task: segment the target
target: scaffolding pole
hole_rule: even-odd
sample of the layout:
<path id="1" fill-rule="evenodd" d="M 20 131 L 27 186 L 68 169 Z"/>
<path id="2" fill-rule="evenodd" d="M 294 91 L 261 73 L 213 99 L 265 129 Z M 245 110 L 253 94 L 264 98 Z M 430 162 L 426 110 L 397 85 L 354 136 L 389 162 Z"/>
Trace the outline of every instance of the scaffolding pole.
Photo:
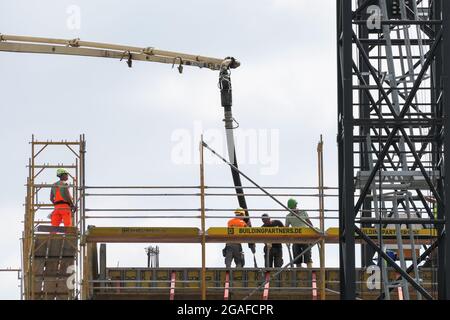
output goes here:
<path id="1" fill-rule="evenodd" d="M 200 156 L 200 182 L 201 194 L 200 198 L 201 202 L 201 231 L 202 235 L 201 239 L 202 255 L 202 260 L 201 281 L 201 294 L 202 300 L 206 300 L 206 236 L 205 213 L 205 191 L 204 168 L 204 157 L 203 138 L 202 134 L 201 141 L 199 146 Z"/>
<path id="2" fill-rule="evenodd" d="M 325 234 L 325 227 L 324 220 L 325 222 L 324 209 L 324 192 L 323 187 L 324 183 L 323 160 L 323 140 L 321 134 L 317 149 L 318 157 L 318 175 L 319 197 L 319 208 L 320 228 L 321 232 Z M 326 282 L 325 269 L 325 239 L 323 238 L 320 242 L 319 246 L 320 262 L 320 296 L 321 300 L 326 300 L 326 287 L 325 280 Z"/>

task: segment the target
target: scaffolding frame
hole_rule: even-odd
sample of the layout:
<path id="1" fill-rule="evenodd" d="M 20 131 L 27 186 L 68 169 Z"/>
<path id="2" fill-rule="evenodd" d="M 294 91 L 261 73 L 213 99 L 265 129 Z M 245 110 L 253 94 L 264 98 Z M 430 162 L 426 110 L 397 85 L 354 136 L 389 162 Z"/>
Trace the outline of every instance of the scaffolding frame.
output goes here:
<path id="1" fill-rule="evenodd" d="M 239 242 L 254 242 L 263 243 L 274 240 L 288 243 L 292 242 L 313 243 L 325 243 L 325 226 L 324 222 L 325 216 L 324 200 L 325 196 L 325 190 L 334 190 L 323 185 L 323 162 L 318 163 L 319 186 L 314 188 L 318 190 L 318 194 L 309 194 L 319 199 L 319 210 L 320 232 L 313 228 L 313 237 L 299 240 L 294 237 L 282 239 L 275 237 L 266 236 L 256 238 L 251 235 L 238 239 L 233 239 L 227 236 L 208 234 L 212 229 L 206 230 L 206 214 L 205 199 L 208 195 L 204 191 L 209 188 L 233 188 L 235 187 L 205 186 L 205 177 L 204 148 L 206 148 L 216 154 L 204 141 L 202 137 L 199 147 L 200 157 L 200 186 L 179 186 L 174 188 L 200 188 L 200 193 L 191 194 L 187 193 L 179 194 L 144 194 L 148 196 L 162 195 L 183 196 L 195 195 L 200 197 L 200 216 L 191 218 L 199 218 L 201 226 L 198 235 L 194 229 L 191 233 L 180 237 L 177 231 L 170 234 L 153 237 L 154 242 L 163 242 L 200 243 L 202 252 L 201 277 L 201 299 L 206 300 L 206 243 L 219 243 L 232 241 Z M 83 237 L 84 241 L 87 245 L 103 242 L 147 242 L 145 228 L 141 228 L 142 234 L 139 235 L 139 230 L 128 238 L 123 236 L 118 228 L 90 228 Z M 321 276 L 319 283 L 321 300 L 326 298 L 325 279 L 325 244 L 319 247 L 320 254 Z M 109 189 L 153 189 L 158 188 L 162 186 L 85 186 L 85 190 L 105 188 Z M 85 212 L 109 212 L 113 211 L 128 212 L 140 211 L 138 209 L 118 209 L 114 208 L 98 209 L 85 208 Z M 254 185 L 253 188 L 263 191 L 263 195 L 271 197 L 284 208 L 276 211 L 284 211 L 289 210 L 264 189 L 249 179 Z M 83 196 L 114 195 L 127 195 L 138 196 L 143 194 L 138 193 L 126 194 L 122 193 L 110 194 L 85 192 Z M 319 161 L 323 161 L 323 142 L 321 138 L 317 149 Z M 168 209 L 168 211 L 198 211 L 194 209 Z M 229 196 L 235 197 L 234 193 L 220 194 L 210 194 L 210 195 Z M 265 211 L 269 209 L 248 209 L 249 212 L 256 211 Z M 92 292 L 92 287 L 85 286 L 83 291 Z M 85 271 L 90 269 L 89 262 L 85 262 Z M 142 211 L 161 211 L 161 209 L 145 209 Z M 233 169 L 248 179 L 248 177 L 236 168 Z M 221 158 L 227 165 L 235 167 L 222 157 Z M 86 219 L 97 218 L 99 217 L 86 215 Z M 92 281 L 90 276 L 89 283 L 100 283 L 97 281 Z M 231 212 L 235 209 L 223 209 L 221 210 Z M 289 193 L 282 196 L 293 196 Z M 164 185 L 162 188 L 172 188 Z M 281 186 L 273 189 L 283 189 Z M 111 218 L 114 216 L 107 216 L 104 218 Z M 160 216 L 153 216 L 150 218 L 157 218 Z M 215 218 L 224 218 L 223 215 Z M 118 216 L 122 219 L 126 216 Z M 243 189 L 248 187 L 239 186 Z M 292 265 L 292 260 L 288 265 Z"/>
<path id="2" fill-rule="evenodd" d="M 36 299 L 36 294 L 35 287 L 40 281 L 45 287 L 45 275 L 42 276 L 42 281 L 37 280 L 35 272 L 38 268 L 44 274 L 48 260 L 49 249 L 52 241 L 58 237 L 61 238 L 61 234 L 49 234 L 43 238 L 43 234 L 39 231 L 40 227 L 48 225 L 50 220 L 36 219 L 37 214 L 45 213 L 46 210 L 53 206 L 49 201 L 49 193 L 45 194 L 44 198 L 46 202 L 42 202 L 39 196 L 44 190 L 48 191 L 52 186 L 52 184 L 37 182 L 41 174 L 46 171 L 58 168 L 65 168 L 74 173 L 70 175 L 74 182 L 69 186 L 75 203 L 79 209 L 73 214 L 73 218 L 75 230 L 79 230 L 81 232 L 75 232 L 74 238 L 76 247 L 75 268 L 75 287 L 71 298 L 75 298 L 80 289 L 77 285 L 81 276 L 79 265 L 83 258 L 84 248 L 82 244 L 79 249 L 79 233 L 85 231 L 84 206 L 84 196 L 79 191 L 83 192 L 84 188 L 84 168 L 85 142 L 84 135 L 81 135 L 79 141 L 42 141 L 36 140 L 33 134 L 30 144 L 31 146 L 31 154 L 28 165 L 28 176 L 26 186 L 27 193 L 25 200 L 24 229 L 21 240 L 22 248 L 22 261 L 23 275 L 22 279 L 23 293 L 23 298 L 28 299 Z M 75 162 L 71 164 L 55 163 L 56 164 L 40 163 L 38 156 L 42 154 L 50 146 L 60 148 L 62 147 L 71 154 L 75 156 Z M 38 266 L 35 251 L 42 248 L 45 256 L 40 257 L 42 265 Z M 64 267 L 62 255 L 53 267 L 59 268 Z M 65 246 L 65 241 L 70 242 L 70 236 L 62 235 L 61 245 Z M 58 275 L 65 273 L 58 270 Z M 61 255 L 64 248 L 60 247 Z M 42 240 L 39 245 L 37 240 Z"/>
<path id="3" fill-rule="evenodd" d="M 85 183 L 84 170 L 86 143 L 82 135 L 79 142 L 79 152 L 73 152 L 73 148 L 69 148 L 77 157 L 76 164 L 71 168 L 77 171 L 76 181 L 78 182 L 74 193 L 78 206 L 76 225 L 79 230 L 77 234 L 78 254 L 76 261 L 77 291 L 74 297 L 89 299 L 100 293 L 119 290 L 121 283 L 126 285 L 125 291 L 134 289 L 126 280 L 114 281 L 107 279 L 106 268 L 106 243 L 196 243 L 201 245 L 202 256 L 199 286 L 202 299 L 207 299 L 207 293 L 221 288 L 220 286 L 208 287 L 206 274 L 211 271 L 206 265 L 206 247 L 208 243 L 239 242 L 263 243 L 270 242 L 319 244 L 320 269 L 314 269 L 317 280 L 309 286 L 290 290 L 310 290 L 316 294 L 311 296 L 317 297 L 317 291 L 321 300 L 326 299 L 328 293 L 334 297 L 337 292 L 325 286 L 331 281 L 326 278 L 325 243 L 339 243 L 338 230 L 334 228 L 325 229 L 325 219 L 338 219 L 325 214 L 336 212 L 325 208 L 325 197 L 338 197 L 330 193 L 338 188 L 325 187 L 323 172 L 323 142 L 321 137 L 317 147 L 318 171 L 318 187 L 261 187 L 238 169 L 239 173 L 254 185 L 241 187 L 255 191 L 245 194 L 249 197 L 262 195 L 270 198 L 280 205 L 281 209 L 260 208 L 256 209 L 250 208 L 249 213 L 273 210 L 273 212 L 286 212 L 286 208 L 274 196 L 287 197 L 297 194 L 295 189 L 301 189 L 305 191 L 302 195 L 317 198 L 319 207 L 314 218 L 319 220 L 320 228 L 312 230 L 308 227 L 296 230 L 293 235 L 264 235 L 260 236 L 256 234 L 228 235 L 229 229 L 212 227 L 206 230 L 206 220 L 215 218 L 220 219 L 229 218 L 233 215 L 219 214 L 224 211 L 232 212 L 235 208 L 217 209 L 207 209 L 204 201 L 208 197 L 235 197 L 235 193 L 229 192 L 206 193 L 206 190 L 234 190 L 234 187 L 224 186 L 205 186 L 204 148 L 216 152 L 203 141 L 199 144 L 200 160 L 200 184 L 195 186 L 90 186 Z M 38 164 L 33 159 L 42 152 L 33 148 L 29 167 L 30 177 L 27 184 L 26 221 L 24 232 L 24 249 L 23 253 L 25 269 L 24 275 L 25 299 L 34 299 L 30 270 L 32 270 L 32 254 L 25 254 L 33 247 L 29 240 L 37 236 L 35 232 L 36 228 L 31 228 L 30 221 L 35 221 L 36 210 L 48 210 L 50 205 L 38 202 L 35 196 L 29 197 L 35 191 L 51 187 L 51 184 L 41 183 L 30 178 L 35 177 L 35 170 L 54 169 L 65 165 Z M 199 197 L 200 209 L 167 209 L 166 215 L 161 215 L 162 209 L 116 208 L 90 208 L 86 206 L 87 197 L 105 197 L 124 196 L 137 197 L 190 196 Z M 87 227 L 89 219 L 97 219 L 101 217 L 108 219 L 116 218 L 145 219 L 169 218 L 180 219 L 180 217 L 199 220 L 201 228 L 191 228 L 101 227 Z M 292 266 L 293 258 L 282 269 L 274 269 L 267 279 L 255 288 L 241 288 L 252 295 L 268 286 L 268 281 L 278 281 L 278 276 Z M 33 146 L 42 145 L 51 145 L 68 146 L 63 142 L 49 142 L 43 143 L 35 141 L 33 136 Z M 138 193 L 137 189 L 146 190 L 174 190 L 177 192 Z M 423 244 L 436 234 L 422 234 Z M 100 244 L 100 271 L 98 267 L 97 244 Z M 178 192 L 180 190 L 195 189 L 201 192 Z M 140 212 L 152 212 L 150 216 L 136 215 Z M 132 189 L 134 193 L 124 193 L 121 189 Z M 271 284 L 271 290 L 283 290 Z M 232 287 L 230 291 L 239 292 L 240 288 Z M 98 216 L 92 216 L 88 212 L 98 212 Z M 177 210 L 183 212 L 183 216 L 176 215 Z M 208 216 L 206 212 L 215 212 L 215 215 Z M 232 166 L 228 161 L 222 158 L 227 165 Z M 384 242 L 389 243 L 396 240 L 391 239 Z M 114 211 L 119 212 L 120 216 L 114 215 Z M 49 238 L 59 236 L 48 234 Z M 148 282 L 138 284 L 139 288 Z M 178 284 L 186 283 L 177 279 Z M 37 208 L 31 212 L 29 208 Z M 275 193 L 267 192 L 273 189 Z M 406 240 L 408 235 L 402 235 Z M 96 190 L 94 194 L 89 191 Z M 313 189 L 312 193 L 306 192 Z"/>

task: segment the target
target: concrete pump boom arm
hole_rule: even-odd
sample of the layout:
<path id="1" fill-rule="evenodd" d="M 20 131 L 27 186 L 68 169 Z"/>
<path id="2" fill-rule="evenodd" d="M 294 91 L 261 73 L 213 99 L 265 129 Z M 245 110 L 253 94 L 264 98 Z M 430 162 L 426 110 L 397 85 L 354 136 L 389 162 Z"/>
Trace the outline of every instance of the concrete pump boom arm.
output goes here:
<path id="1" fill-rule="evenodd" d="M 233 57 L 229 57 L 222 59 L 162 50 L 151 47 L 144 48 L 104 43 L 81 41 L 79 38 L 70 40 L 35 37 L 7 35 L 0 34 L 0 51 L 9 52 L 66 55 L 95 57 L 125 59 L 129 67 L 133 66 L 131 61 L 136 60 L 177 65 L 180 73 L 182 72 L 184 66 L 195 66 L 201 68 L 207 68 L 213 70 L 220 70 L 219 75 L 219 85 L 221 93 L 221 102 L 224 109 L 224 118 L 227 140 L 227 144 L 230 162 L 236 168 L 238 168 L 234 138 L 234 125 L 235 121 L 232 114 L 232 89 L 231 84 L 230 69 L 234 69 L 240 67 L 240 62 Z M 249 216 L 247 205 L 241 181 L 239 172 L 231 168 L 231 172 L 239 206 L 244 210 L 247 217 Z M 254 254 L 255 252 L 255 244 L 248 244 Z M 251 227 L 251 222 L 249 218 L 245 218 L 246 223 Z"/>
<path id="2" fill-rule="evenodd" d="M 229 58 L 221 59 L 203 56 L 156 49 L 152 47 L 144 47 L 144 48 L 96 42 L 82 41 L 79 39 L 70 39 L 72 40 L 9 35 L 0 34 L 0 51 L 10 52 L 52 54 L 81 56 L 100 57 L 106 58 L 125 59 L 130 67 L 133 60 L 163 63 L 173 65 L 177 65 L 180 72 L 182 71 L 182 66 L 195 66 L 201 68 L 207 68 L 212 70 L 231 69 L 239 67 L 240 63 L 233 58 Z"/>

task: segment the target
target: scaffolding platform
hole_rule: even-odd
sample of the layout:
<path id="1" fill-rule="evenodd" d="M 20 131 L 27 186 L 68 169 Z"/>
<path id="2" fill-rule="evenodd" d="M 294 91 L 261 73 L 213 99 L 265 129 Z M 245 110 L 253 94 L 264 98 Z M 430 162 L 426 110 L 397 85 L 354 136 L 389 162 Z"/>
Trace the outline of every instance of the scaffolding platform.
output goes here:
<path id="1" fill-rule="evenodd" d="M 86 235 L 86 242 L 97 242 L 120 243 L 147 243 L 151 242 L 172 243 L 197 243 L 201 241 L 200 229 L 196 228 L 172 227 L 97 227 L 89 226 Z"/>
<path id="2" fill-rule="evenodd" d="M 86 237 L 86 242 L 133 243 L 147 243 L 151 242 L 168 243 L 200 243 L 202 239 L 201 231 L 197 228 L 147 227 L 90 227 L 87 232 Z M 308 243 L 317 240 L 321 238 L 321 233 L 307 228 L 231 228 L 211 227 L 206 232 L 206 242 L 211 243 L 234 242 L 239 243 L 249 241 L 257 243 L 273 242 Z"/>
<path id="3" fill-rule="evenodd" d="M 247 242 L 256 243 L 299 243 L 308 244 L 319 240 L 323 238 L 326 243 L 339 243 L 339 228 L 328 228 L 324 234 L 308 228 L 264 228 L 258 227 L 236 228 L 230 228 L 212 227 L 206 230 L 205 243 L 243 243 Z M 91 226 L 88 230 L 85 239 L 89 243 L 201 243 L 202 239 L 201 230 L 197 228 L 147 227 L 95 227 Z M 426 244 L 438 236 L 435 229 L 420 229 L 414 230 L 415 244 Z M 395 229 L 383 229 L 383 241 L 387 244 L 396 244 L 396 234 Z M 363 228 L 362 231 L 376 241 L 377 239 L 377 228 Z M 408 229 L 402 229 L 401 233 L 406 244 L 409 240 Z M 361 242 L 361 238 L 356 240 Z"/>

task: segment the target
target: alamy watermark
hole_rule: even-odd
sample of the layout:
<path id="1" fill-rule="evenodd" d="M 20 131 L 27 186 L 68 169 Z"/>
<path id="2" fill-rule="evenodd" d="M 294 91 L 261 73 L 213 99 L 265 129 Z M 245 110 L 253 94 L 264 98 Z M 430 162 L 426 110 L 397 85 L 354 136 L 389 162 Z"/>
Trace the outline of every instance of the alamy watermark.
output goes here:
<path id="1" fill-rule="evenodd" d="M 372 266 L 367 267 L 366 273 L 370 274 L 366 282 L 367 288 L 370 290 L 379 290 L 381 287 L 381 274 L 379 266 L 375 265 L 370 265 Z"/>
<path id="2" fill-rule="evenodd" d="M 381 20 L 382 16 L 380 7 L 376 5 L 372 5 L 367 8 L 367 14 L 369 14 L 369 16 L 367 20 L 367 28 L 370 30 L 376 30 L 374 29 L 380 30 L 381 28 Z"/>
<path id="3" fill-rule="evenodd" d="M 71 265 L 67 267 L 66 273 L 71 275 L 67 278 L 66 283 L 68 289 L 71 290 L 75 289 L 76 279 L 76 267 L 75 265 Z"/>
<path id="4" fill-rule="evenodd" d="M 80 30 L 81 28 L 81 8 L 77 5 L 71 5 L 66 8 L 66 14 L 68 15 L 66 21 L 66 27 L 70 30 Z"/>
<path id="5" fill-rule="evenodd" d="M 280 135 L 278 129 L 240 129 L 234 131 L 235 140 L 235 144 L 239 151 L 236 155 L 239 165 L 259 165 L 260 175 L 276 175 L 279 170 L 279 141 Z M 195 121 L 192 129 L 177 129 L 172 132 L 171 137 L 172 146 L 170 155 L 172 163 L 179 165 L 200 164 L 199 147 L 200 138 L 203 134 L 204 141 L 218 153 L 228 160 L 234 154 L 230 154 L 227 145 L 227 139 L 222 129 L 204 129 L 200 121 Z M 206 150 L 205 149 L 204 158 L 205 164 L 224 164 L 221 160 Z M 229 140 L 230 150 L 236 149 L 234 145 L 231 145 Z"/>

